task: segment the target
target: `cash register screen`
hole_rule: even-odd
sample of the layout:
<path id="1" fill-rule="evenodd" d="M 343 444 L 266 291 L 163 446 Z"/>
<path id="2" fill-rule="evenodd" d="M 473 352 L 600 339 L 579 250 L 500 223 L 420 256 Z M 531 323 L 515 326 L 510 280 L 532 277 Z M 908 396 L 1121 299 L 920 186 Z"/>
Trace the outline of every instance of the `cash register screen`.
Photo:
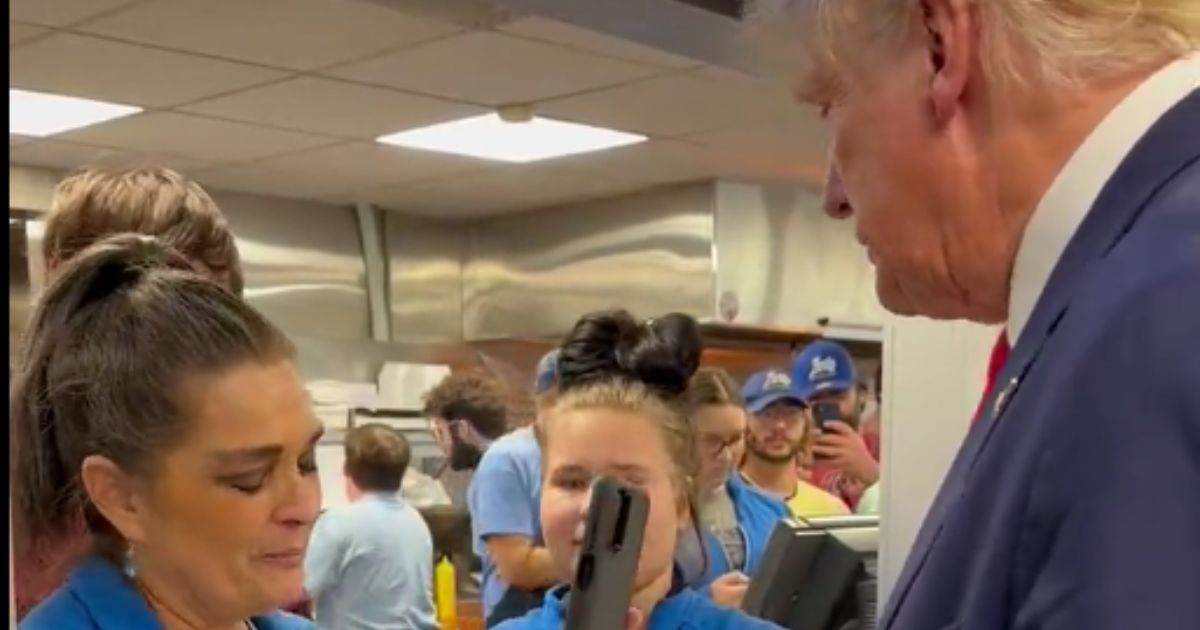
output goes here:
<path id="1" fill-rule="evenodd" d="M 743 610 L 751 615 L 771 621 L 790 630 L 868 630 L 875 627 L 878 530 L 878 517 L 839 517 L 804 521 L 782 520 L 773 532 L 763 556 L 764 560 L 752 579 L 743 603 Z"/>

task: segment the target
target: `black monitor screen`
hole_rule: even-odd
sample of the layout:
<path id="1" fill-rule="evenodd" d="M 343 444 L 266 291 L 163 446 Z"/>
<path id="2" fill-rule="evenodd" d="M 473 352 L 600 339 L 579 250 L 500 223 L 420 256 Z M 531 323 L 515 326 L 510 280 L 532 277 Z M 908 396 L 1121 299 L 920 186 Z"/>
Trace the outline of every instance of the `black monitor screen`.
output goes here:
<path id="1" fill-rule="evenodd" d="M 868 630 L 875 625 L 877 520 L 872 516 L 805 521 L 783 520 L 774 530 L 765 551 L 763 563 L 753 577 L 742 607 L 748 614 L 771 621 L 791 630 Z"/>

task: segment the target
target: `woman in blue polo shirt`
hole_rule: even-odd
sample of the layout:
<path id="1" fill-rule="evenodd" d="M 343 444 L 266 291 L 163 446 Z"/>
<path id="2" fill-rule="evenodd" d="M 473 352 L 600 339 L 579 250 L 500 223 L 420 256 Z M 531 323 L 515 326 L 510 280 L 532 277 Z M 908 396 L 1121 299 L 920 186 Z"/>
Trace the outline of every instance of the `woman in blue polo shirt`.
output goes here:
<path id="1" fill-rule="evenodd" d="M 677 540 L 695 527 L 697 461 L 694 436 L 687 417 L 683 395 L 698 364 L 701 347 L 697 323 L 690 316 L 670 315 L 640 325 L 625 310 L 584 315 L 564 342 L 559 358 L 559 390 L 553 407 L 541 418 L 543 486 L 540 517 L 545 543 L 561 581 L 568 581 L 580 550 L 592 483 L 600 475 L 612 476 L 643 491 L 649 499 L 647 523 L 633 583 L 627 626 L 652 630 L 771 630 L 777 627 L 716 603 L 686 585 L 674 563 Z M 561 586 L 549 590 L 540 609 L 496 627 L 505 630 L 561 630 L 565 618 L 569 589 Z"/>
<path id="2" fill-rule="evenodd" d="M 699 477 L 700 519 L 704 527 L 705 574 L 693 584 L 707 589 L 716 603 L 731 607 L 739 607 L 748 585 L 748 578 L 757 568 L 770 536 L 777 523 L 788 515 L 787 507 L 781 500 L 748 484 L 737 474 L 736 467 L 742 456 L 747 422 L 739 386 L 725 371 L 717 368 L 700 368 L 692 378 L 687 393 L 688 406 L 695 431 L 701 467 Z"/>
<path id="3" fill-rule="evenodd" d="M 76 561 L 67 582 L 20 621 L 21 630 L 161 630 L 165 628 L 300 630 L 313 627 L 308 621 L 272 611 L 302 596 L 304 550 L 321 501 L 313 451 L 320 429 L 294 365 L 292 346 L 281 332 L 237 296 L 194 273 L 192 265 L 151 238 L 125 235 L 104 240 L 70 260 L 41 298 L 31 326 L 29 344 L 14 374 L 9 407 L 13 433 L 14 524 L 34 545 L 57 540 L 83 523 L 96 547 L 93 555 Z"/>

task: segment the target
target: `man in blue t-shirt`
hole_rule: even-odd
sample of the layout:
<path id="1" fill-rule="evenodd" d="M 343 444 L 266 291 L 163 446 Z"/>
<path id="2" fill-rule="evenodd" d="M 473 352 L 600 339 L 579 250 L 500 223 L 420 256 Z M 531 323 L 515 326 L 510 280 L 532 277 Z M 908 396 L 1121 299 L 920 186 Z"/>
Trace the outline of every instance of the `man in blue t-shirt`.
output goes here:
<path id="1" fill-rule="evenodd" d="M 543 544 L 540 528 L 541 462 L 535 422 L 532 426 L 520 428 L 493 442 L 485 452 L 473 476 L 467 495 L 468 507 L 472 518 L 473 549 L 483 562 L 483 602 L 486 625 L 491 627 L 506 619 L 520 616 L 541 604 L 542 592 L 558 580 L 549 555 Z M 557 380 L 557 351 L 552 351 L 539 362 L 535 387 L 539 410 L 554 390 Z"/>

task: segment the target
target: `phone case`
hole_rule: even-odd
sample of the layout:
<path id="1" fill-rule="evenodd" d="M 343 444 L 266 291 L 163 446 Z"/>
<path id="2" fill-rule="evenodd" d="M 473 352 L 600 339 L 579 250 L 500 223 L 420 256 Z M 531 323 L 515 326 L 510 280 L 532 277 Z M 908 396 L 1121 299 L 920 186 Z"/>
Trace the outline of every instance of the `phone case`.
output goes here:
<path id="1" fill-rule="evenodd" d="M 624 627 L 626 615 L 631 602 L 634 578 L 642 545 L 648 512 L 648 500 L 644 493 L 607 477 L 600 477 L 593 487 L 587 522 L 579 560 L 569 597 L 565 630 L 619 630 Z"/>

